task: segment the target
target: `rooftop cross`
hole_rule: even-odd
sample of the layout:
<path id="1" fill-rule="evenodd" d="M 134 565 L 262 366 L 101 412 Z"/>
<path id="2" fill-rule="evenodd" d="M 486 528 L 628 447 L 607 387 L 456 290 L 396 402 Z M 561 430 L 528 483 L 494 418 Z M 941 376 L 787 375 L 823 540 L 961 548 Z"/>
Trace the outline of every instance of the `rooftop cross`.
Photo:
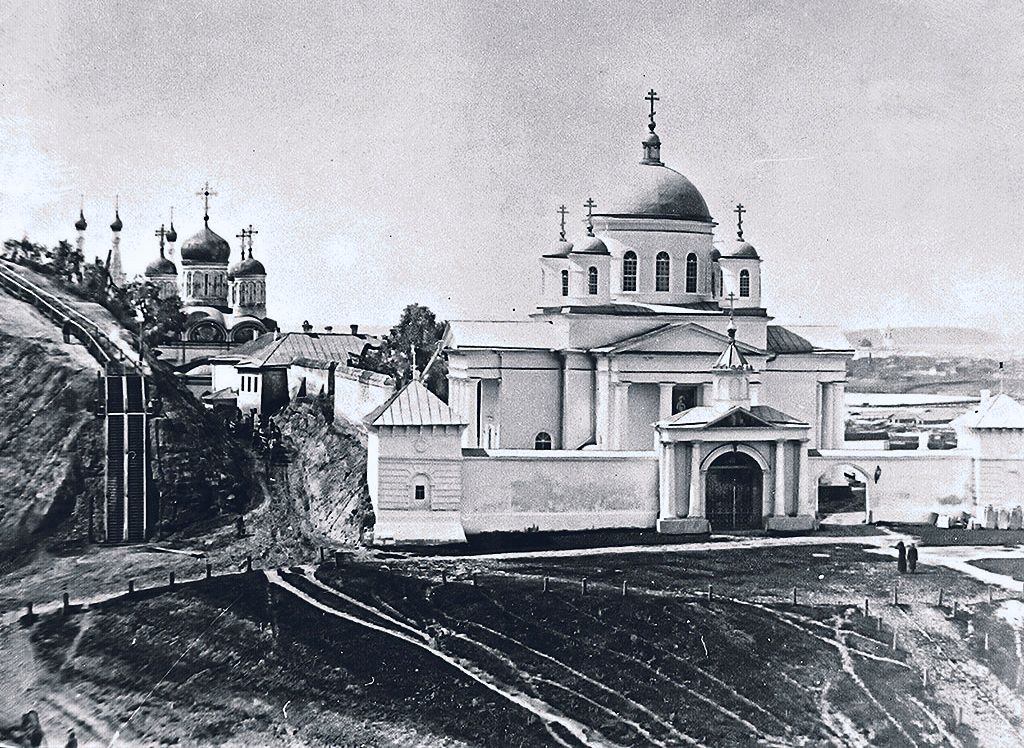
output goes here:
<path id="1" fill-rule="evenodd" d="M 560 241 L 566 241 L 565 226 L 565 222 L 568 211 L 564 204 L 559 207 L 558 212 L 560 215 Z"/>
<path id="2" fill-rule="evenodd" d="M 204 185 L 202 190 L 196 193 L 197 196 L 203 197 L 204 201 L 204 222 L 208 225 L 209 217 L 208 211 L 209 205 L 209 197 L 218 195 L 218 193 L 210 190 L 208 179 L 204 184 Z"/>
<path id="3" fill-rule="evenodd" d="M 244 260 L 246 257 L 246 240 L 248 237 L 248 229 L 242 228 L 239 234 L 234 235 L 240 239 L 241 253 L 241 260 Z"/>
<path id="4" fill-rule="evenodd" d="M 254 235 L 259 233 L 258 230 L 254 229 L 252 224 L 250 224 L 247 232 L 249 241 L 248 245 L 249 251 L 249 258 L 252 259 L 253 237 Z"/>
<path id="5" fill-rule="evenodd" d="M 734 321 L 734 307 L 735 293 L 731 292 L 728 295 L 730 307 L 729 312 L 729 321 L 728 332 L 731 338 L 735 338 L 736 329 Z"/>
<path id="6" fill-rule="evenodd" d="M 165 229 L 164 224 L 161 224 L 160 228 L 155 231 L 155 236 L 159 237 L 160 254 L 161 258 L 164 258 L 164 241 L 166 233 L 167 233 Z"/>
<path id="7" fill-rule="evenodd" d="M 593 208 L 597 206 L 592 197 L 588 197 L 588 198 L 584 205 L 587 209 L 587 220 L 588 236 L 594 236 L 593 231 L 593 223 L 592 219 L 593 215 Z"/>
<path id="8" fill-rule="evenodd" d="M 650 119 L 649 128 L 652 133 L 656 128 L 655 116 L 656 112 L 654 103 L 660 100 L 653 88 L 652 88 L 645 98 L 650 104 L 650 110 L 649 117 Z"/>
<path id="9" fill-rule="evenodd" d="M 738 240 L 743 240 L 742 219 L 743 213 L 747 211 L 742 204 L 738 204 L 734 210 L 737 215 L 737 232 Z"/>

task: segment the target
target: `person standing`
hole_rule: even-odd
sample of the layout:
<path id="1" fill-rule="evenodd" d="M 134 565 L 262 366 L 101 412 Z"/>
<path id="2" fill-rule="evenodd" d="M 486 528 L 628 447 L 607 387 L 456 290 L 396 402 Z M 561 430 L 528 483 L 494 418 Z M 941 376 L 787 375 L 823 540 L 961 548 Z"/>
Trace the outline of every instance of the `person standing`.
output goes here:
<path id="1" fill-rule="evenodd" d="M 899 573 L 906 573 L 907 569 L 907 550 L 904 543 L 901 539 L 896 545 L 898 556 L 897 564 Z"/>
<path id="2" fill-rule="evenodd" d="M 913 542 L 907 551 L 907 561 L 910 574 L 911 573 L 915 573 L 918 557 L 918 550 Z"/>

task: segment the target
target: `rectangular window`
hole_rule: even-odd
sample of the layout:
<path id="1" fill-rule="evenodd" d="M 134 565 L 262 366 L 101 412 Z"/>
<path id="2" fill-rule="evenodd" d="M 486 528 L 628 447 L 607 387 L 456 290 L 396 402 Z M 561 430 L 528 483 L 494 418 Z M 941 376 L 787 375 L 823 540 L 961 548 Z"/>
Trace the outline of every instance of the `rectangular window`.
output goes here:
<path id="1" fill-rule="evenodd" d="M 421 502 L 425 500 L 426 496 L 425 489 L 425 485 L 416 485 L 414 489 L 414 497 L 417 502 Z"/>

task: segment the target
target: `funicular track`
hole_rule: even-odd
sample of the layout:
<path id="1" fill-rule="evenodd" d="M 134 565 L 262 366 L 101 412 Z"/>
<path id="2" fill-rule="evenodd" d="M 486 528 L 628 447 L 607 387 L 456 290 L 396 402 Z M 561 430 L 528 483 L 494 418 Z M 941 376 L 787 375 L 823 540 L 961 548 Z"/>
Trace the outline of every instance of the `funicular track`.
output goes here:
<path id="1" fill-rule="evenodd" d="M 105 541 L 110 542 L 140 542 L 146 540 L 156 514 L 151 498 L 148 435 L 147 383 L 141 360 L 135 361 L 92 320 L 55 295 L 22 276 L 7 261 L 0 261 L 0 287 L 10 295 L 33 306 L 62 331 L 66 343 L 73 337 L 84 346 L 101 367 L 98 382 L 96 415 L 105 418 L 105 492 L 102 513 Z"/>

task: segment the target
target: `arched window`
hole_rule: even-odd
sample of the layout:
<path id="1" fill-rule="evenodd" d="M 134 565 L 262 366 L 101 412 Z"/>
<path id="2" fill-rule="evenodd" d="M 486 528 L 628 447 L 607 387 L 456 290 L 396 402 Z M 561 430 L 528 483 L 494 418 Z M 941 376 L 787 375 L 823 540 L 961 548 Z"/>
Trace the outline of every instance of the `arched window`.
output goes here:
<path id="1" fill-rule="evenodd" d="M 561 290 L 562 296 L 569 296 L 569 270 L 561 270 Z"/>
<path id="2" fill-rule="evenodd" d="M 748 270 L 745 269 L 740 272 L 739 282 L 740 297 L 750 297 L 750 274 Z"/>
<path id="3" fill-rule="evenodd" d="M 588 290 L 590 295 L 598 295 L 598 269 L 592 265 L 588 271 Z"/>
<path id="4" fill-rule="evenodd" d="M 627 251 L 623 257 L 622 270 L 622 290 L 625 292 L 635 292 L 637 289 L 637 257 L 635 253 L 631 251 Z"/>
<path id="5" fill-rule="evenodd" d="M 545 432 L 539 432 L 535 438 L 535 450 L 552 450 L 552 439 L 549 433 Z"/>
<path id="6" fill-rule="evenodd" d="M 667 252 L 659 252 L 656 257 L 655 290 L 659 292 L 665 292 L 669 291 L 670 277 L 670 258 Z"/>
<path id="7" fill-rule="evenodd" d="M 686 263 L 686 293 L 696 293 L 698 282 L 698 262 L 696 254 L 691 253 L 687 256 Z"/>

